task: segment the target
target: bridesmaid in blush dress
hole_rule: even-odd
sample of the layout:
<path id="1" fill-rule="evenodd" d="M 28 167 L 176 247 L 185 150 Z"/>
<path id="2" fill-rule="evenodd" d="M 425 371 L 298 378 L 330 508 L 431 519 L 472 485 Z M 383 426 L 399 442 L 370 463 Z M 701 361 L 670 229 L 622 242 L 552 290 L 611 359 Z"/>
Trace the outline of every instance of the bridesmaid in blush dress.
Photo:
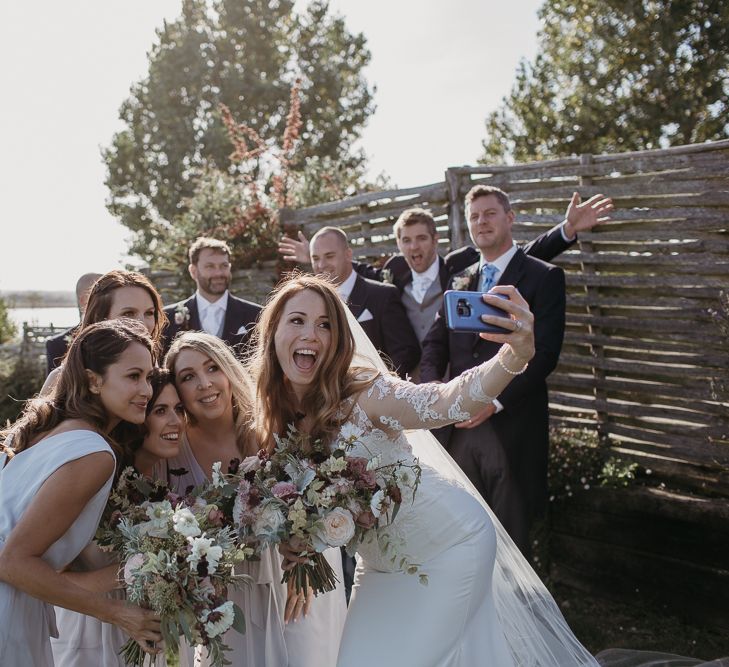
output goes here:
<path id="1" fill-rule="evenodd" d="M 160 641 L 159 620 L 152 612 L 86 589 L 71 576 L 59 573 L 79 554 L 95 532 L 114 477 L 115 463 L 121 452 L 109 435 L 121 421 L 142 424 L 150 392 L 148 377 L 152 371 L 152 343 L 144 328 L 135 323 L 104 322 L 85 329 L 72 344 L 57 384 L 49 398 L 30 400 L 21 418 L 2 434 L 0 453 L 0 666 L 46 667 L 54 665 L 49 638 L 56 634 L 53 604 L 118 624 L 150 652 L 156 652 L 151 643 Z"/>
<path id="2" fill-rule="evenodd" d="M 186 332 L 174 340 L 164 363 L 173 372 L 188 418 L 186 436 L 181 440 L 179 457 L 169 461 L 170 469 L 183 468 L 188 474 L 171 480 L 180 492 L 210 479 L 214 462 L 220 461 L 224 471 L 232 459 L 255 454 L 259 448 L 257 437 L 252 428 L 253 412 L 253 387 L 248 373 L 226 345 L 218 338 L 202 332 Z M 282 582 L 281 557 L 275 550 L 266 550 L 258 562 L 242 563 L 241 572 L 250 576 L 252 582 L 230 592 L 230 596 L 244 612 L 247 630 L 244 636 L 230 629 L 223 640 L 232 650 L 228 656 L 235 666 L 316 667 L 334 667 L 346 611 L 346 605 L 343 587 L 310 600 L 290 593 Z M 341 558 L 338 550 L 332 550 L 328 556 L 341 581 Z M 195 665 L 207 666 L 205 650 L 199 647 Z M 182 665 L 193 663 L 189 652 L 181 657 Z"/>

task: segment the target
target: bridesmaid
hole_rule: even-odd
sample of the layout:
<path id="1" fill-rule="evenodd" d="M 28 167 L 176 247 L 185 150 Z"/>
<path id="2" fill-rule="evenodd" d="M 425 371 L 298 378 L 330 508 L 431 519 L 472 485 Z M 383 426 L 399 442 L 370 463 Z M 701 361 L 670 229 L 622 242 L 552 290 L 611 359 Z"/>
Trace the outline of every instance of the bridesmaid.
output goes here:
<path id="1" fill-rule="evenodd" d="M 124 318 L 137 320 L 144 325 L 152 337 L 158 353 L 161 349 L 161 336 L 167 321 L 160 296 L 150 281 L 140 273 L 122 270 L 113 270 L 101 276 L 94 284 L 90 291 L 86 310 L 79 331 L 92 324 L 103 321 Z M 60 370 L 57 368 L 49 374 L 40 392 L 42 396 L 48 395 L 57 381 Z"/>
<path id="2" fill-rule="evenodd" d="M 210 478 L 213 463 L 220 460 L 224 471 L 232 459 L 255 454 L 259 447 L 251 427 L 253 387 L 247 372 L 223 341 L 209 334 L 187 332 L 173 342 L 164 364 L 172 371 L 189 420 L 186 435 L 181 441 L 179 458 L 170 461 L 170 466 L 190 471 L 188 477 L 179 479 L 179 492 L 184 493 L 187 486 L 202 483 Z M 279 667 L 334 667 L 346 611 L 343 587 L 309 601 L 289 593 L 282 582 L 281 557 L 272 549 L 263 554 L 260 562 L 243 564 L 245 573 L 253 577 L 254 584 L 233 591 L 231 596 L 244 612 L 247 625 L 245 636 L 231 630 L 224 638 L 225 643 L 233 649 L 229 657 L 235 665 L 275 665 Z M 336 568 L 341 582 L 341 560 L 338 550 L 331 550 L 331 564 Z M 296 620 L 309 604 L 307 617 Z M 203 666 L 207 664 L 204 649 L 200 649 Z"/>
<path id="3" fill-rule="evenodd" d="M 73 342 L 51 397 L 30 400 L 20 420 L 0 434 L 0 611 L 0 664 L 42 667 L 54 665 L 49 637 L 56 634 L 53 604 L 117 624 L 149 652 L 156 653 L 151 644 L 161 640 L 159 619 L 152 612 L 79 586 L 72 578 L 59 573 L 75 558 L 94 535 L 114 478 L 115 462 L 121 451 L 109 434 L 121 421 L 142 424 L 151 391 L 148 379 L 152 371 L 153 344 L 145 330 L 137 324 L 117 322 L 100 323 L 84 329 Z"/>
<path id="4" fill-rule="evenodd" d="M 178 444 L 184 423 L 184 411 L 170 373 L 164 369 L 155 369 L 150 379 L 152 391 L 146 410 L 146 417 L 139 436 L 130 443 L 129 448 L 125 453 L 122 467 L 132 466 L 139 472 L 151 478 L 167 478 L 167 459 L 178 454 L 179 448 Z M 101 621 L 91 616 L 57 609 L 59 637 L 51 641 L 55 667 L 123 667 L 125 663 L 118 653 L 129 637 L 121 628 Z M 92 541 L 83 550 L 75 563 L 84 571 L 70 575 L 85 580 L 84 586 L 121 600 L 125 597 L 123 589 L 119 588 L 117 577 L 119 566 L 114 556 L 99 549 Z M 164 654 L 159 653 L 154 664 L 160 667 L 165 664 Z"/>

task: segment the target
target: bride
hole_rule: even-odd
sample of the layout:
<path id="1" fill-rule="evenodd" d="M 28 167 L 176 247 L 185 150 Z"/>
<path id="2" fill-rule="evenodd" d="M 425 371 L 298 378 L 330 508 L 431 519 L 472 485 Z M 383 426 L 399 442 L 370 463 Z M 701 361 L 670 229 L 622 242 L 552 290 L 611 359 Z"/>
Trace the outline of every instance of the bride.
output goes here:
<path id="1" fill-rule="evenodd" d="M 257 422 L 264 445 L 292 423 L 315 438 L 332 439 L 342 427 L 358 429 L 363 449 L 354 455 L 379 457 L 383 465 L 418 457 L 424 471 L 415 498 L 404 498 L 397 518 L 386 529 L 389 539 L 404 545 L 408 561 L 417 563 L 430 582 L 424 587 L 417 578 L 397 569 L 374 542 L 359 545 L 357 573 L 338 658 L 339 667 L 364 667 L 372 664 L 444 667 L 538 665 L 560 667 L 597 664 L 570 632 L 551 597 L 483 502 L 432 437 L 424 431 L 409 434 L 406 429 L 426 429 L 466 419 L 524 370 L 534 351 L 532 314 L 516 289 L 505 285 L 494 290 L 509 297 L 508 303 L 486 294 L 484 300 L 497 303 L 508 313 L 508 318 L 486 318 L 511 330 L 509 334 L 481 334 L 485 339 L 505 343 L 497 357 L 444 384 L 415 385 L 388 374 L 356 323 L 349 323 L 343 304 L 329 282 L 312 276 L 297 276 L 280 286 L 263 311 L 254 362 L 257 373 Z M 288 568 L 299 556 L 283 546 Z"/>

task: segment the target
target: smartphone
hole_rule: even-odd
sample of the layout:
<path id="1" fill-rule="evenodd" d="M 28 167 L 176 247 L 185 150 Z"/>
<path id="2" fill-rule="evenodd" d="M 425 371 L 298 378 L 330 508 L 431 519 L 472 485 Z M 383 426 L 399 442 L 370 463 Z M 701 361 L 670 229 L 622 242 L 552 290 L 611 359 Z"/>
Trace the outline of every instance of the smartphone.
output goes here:
<path id="1" fill-rule="evenodd" d="M 510 317 L 506 311 L 488 304 L 482 300 L 483 293 L 479 292 L 447 290 L 444 294 L 444 302 L 447 327 L 453 331 L 460 332 L 511 333 L 512 330 L 501 327 L 482 321 L 481 315 L 492 315 L 502 317 Z M 492 293 L 493 296 L 509 300 L 506 295 Z"/>

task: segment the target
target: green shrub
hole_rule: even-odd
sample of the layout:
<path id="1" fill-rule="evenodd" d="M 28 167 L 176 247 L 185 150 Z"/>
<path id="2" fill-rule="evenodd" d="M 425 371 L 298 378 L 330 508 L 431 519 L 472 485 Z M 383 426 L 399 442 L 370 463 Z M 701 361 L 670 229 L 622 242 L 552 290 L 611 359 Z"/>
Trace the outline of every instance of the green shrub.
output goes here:
<path id="1" fill-rule="evenodd" d="M 0 423 L 4 426 L 7 421 L 13 422 L 21 413 L 26 400 L 36 394 L 42 386 L 44 379 L 44 369 L 37 359 L 21 355 L 9 355 L 5 353 L 0 358 Z"/>

